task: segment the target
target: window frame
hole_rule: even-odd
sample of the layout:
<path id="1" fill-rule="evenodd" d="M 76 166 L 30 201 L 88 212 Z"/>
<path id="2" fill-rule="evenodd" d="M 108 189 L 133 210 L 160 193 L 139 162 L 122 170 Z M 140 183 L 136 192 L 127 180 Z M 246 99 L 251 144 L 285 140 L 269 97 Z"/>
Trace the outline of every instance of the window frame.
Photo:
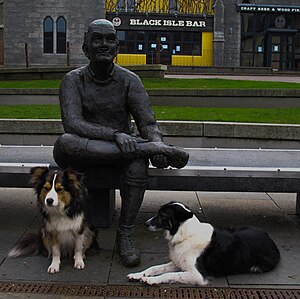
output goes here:
<path id="1" fill-rule="evenodd" d="M 47 16 L 44 18 L 43 25 L 43 53 L 46 54 L 53 54 L 54 52 L 54 21 L 52 17 L 51 16 Z M 49 26 L 51 27 L 49 31 L 45 29 Z M 45 24 L 49 21 L 52 22 L 48 25 L 49 24 Z"/>
<path id="2" fill-rule="evenodd" d="M 56 53 L 59 54 L 66 54 L 67 50 L 67 24 L 66 20 L 63 16 L 59 16 L 56 21 Z M 64 30 L 61 32 L 58 31 L 60 26 L 59 23 L 62 19 L 63 23 Z M 60 32 L 61 33 L 61 37 L 60 34 Z"/>

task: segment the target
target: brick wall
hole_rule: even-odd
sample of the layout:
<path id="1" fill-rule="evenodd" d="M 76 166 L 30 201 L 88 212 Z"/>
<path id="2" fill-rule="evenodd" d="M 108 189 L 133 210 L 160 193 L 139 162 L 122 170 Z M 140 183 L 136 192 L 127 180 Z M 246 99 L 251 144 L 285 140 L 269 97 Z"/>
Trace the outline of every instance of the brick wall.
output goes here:
<path id="1" fill-rule="evenodd" d="M 105 17 L 104 0 L 86 0 L 82 1 L 66 0 L 35 0 L 29 1 L 21 0 L 5 0 L 4 4 L 5 16 L 5 31 L 4 60 L 5 66 L 26 66 L 25 53 L 25 42 L 28 46 L 28 56 L 29 66 L 47 66 L 56 65 L 67 66 L 67 54 L 43 54 L 43 22 L 46 16 L 50 16 L 55 23 L 58 17 L 62 16 L 66 19 L 67 25 L 67 40 L 70 45 L 70 65 L 81 65 L 87 61 L 81 49 L 84 33 L 89 23 L 95 19 Z"/>

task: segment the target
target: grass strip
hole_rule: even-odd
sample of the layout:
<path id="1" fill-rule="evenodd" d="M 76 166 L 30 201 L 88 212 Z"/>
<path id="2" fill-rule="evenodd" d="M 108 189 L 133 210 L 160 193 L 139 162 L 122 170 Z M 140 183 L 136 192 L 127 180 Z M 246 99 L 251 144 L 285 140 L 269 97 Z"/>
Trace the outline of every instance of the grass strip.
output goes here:
<path id="1" fill-rule="evenodd" d="M 280 108 L 276 109 L 272 108 L 204 108 L 182 107 L 174 107 L 156 106 L 154 109 L 156 118 L 160 120 L 178 120 L 201 121 L 209 121 L 232 122 L 268 123 L 295 124 L 300 124 L 300 108 Z"/>
<path id="2" fill-rule="evenodd" d="M 217 79 L 175 79 L 171 78 L 161 79 L 144 79 L 142 80 L 146 89 L 156 89 L 167 88 L 171 89 L 178 88 L 203 89 L 300 89 L 300 83 L 274 82 L 268 81 L 264 81 L 262 76 L 261 81 L 239 80 Z"/>
<path id="3" fill-rule="evenodd" d="M 155 113 L 157 120 L 206 121 L 237 122 L 266 123 L 296 124 L 300 124 L 300 108 L 286 108 L 274 109 L 252 108 L 204 108 L 184 107 L 154 106 L 153 109 Z M 60 110 L 58 105 L 40 105 L 8 106 L 0 106 L 0 118 L 23 119 L 60 119 Z"/>
<path id="4" fill-rule="evenodd" d="M 146 89 L 170 89 L 179 88 L 202 89 L 226 89 L 230 88 L 239 89 L 300 89 L 300 83 L 273 82 L 267 81 L 263 81 L 263 76 L 260 81 L 240 80 L 214 79 L 179 79 L 167 78 L 163 79 L 153 78 L 142 78 L 142 81 Z M 23 81 L 16 80 L 12 81 L 0 81 L 0 88 L 58 88 L 60 84 L 61 80 L 29 80 Z"/>

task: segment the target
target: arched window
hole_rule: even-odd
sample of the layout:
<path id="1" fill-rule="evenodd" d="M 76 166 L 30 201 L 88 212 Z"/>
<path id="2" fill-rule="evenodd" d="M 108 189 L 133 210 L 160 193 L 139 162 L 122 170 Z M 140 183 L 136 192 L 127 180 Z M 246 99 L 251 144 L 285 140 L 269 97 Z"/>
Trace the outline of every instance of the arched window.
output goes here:
<path id="1" fill-rule="evenodd" d="M 57 41 L 57 45 L 56 49 L 57 53 L 66 53 L 66 21 L 64 17 L 60 17 L 57 19 L 56 26 L 57 36 L 56 43 Z"/>
<path id="2" fill-rule="evenodd" d="M 44 28 L 44 53 L 53 53 L 53 19 L 49 16 L 44 19 L 43 30 Z"/>

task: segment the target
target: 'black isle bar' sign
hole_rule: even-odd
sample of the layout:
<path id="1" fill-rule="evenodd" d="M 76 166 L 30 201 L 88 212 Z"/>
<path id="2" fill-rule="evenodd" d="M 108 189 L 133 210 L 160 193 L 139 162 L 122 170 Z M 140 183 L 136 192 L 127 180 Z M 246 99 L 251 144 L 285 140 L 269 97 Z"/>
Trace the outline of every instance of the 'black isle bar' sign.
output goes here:
<path id="1" fill-rule="evenodd" d="M 236 4 L 236 7 L 238 12 L 253 13 L 300 13 L 300 6 L 281 5 L 255 4 Z"/>

